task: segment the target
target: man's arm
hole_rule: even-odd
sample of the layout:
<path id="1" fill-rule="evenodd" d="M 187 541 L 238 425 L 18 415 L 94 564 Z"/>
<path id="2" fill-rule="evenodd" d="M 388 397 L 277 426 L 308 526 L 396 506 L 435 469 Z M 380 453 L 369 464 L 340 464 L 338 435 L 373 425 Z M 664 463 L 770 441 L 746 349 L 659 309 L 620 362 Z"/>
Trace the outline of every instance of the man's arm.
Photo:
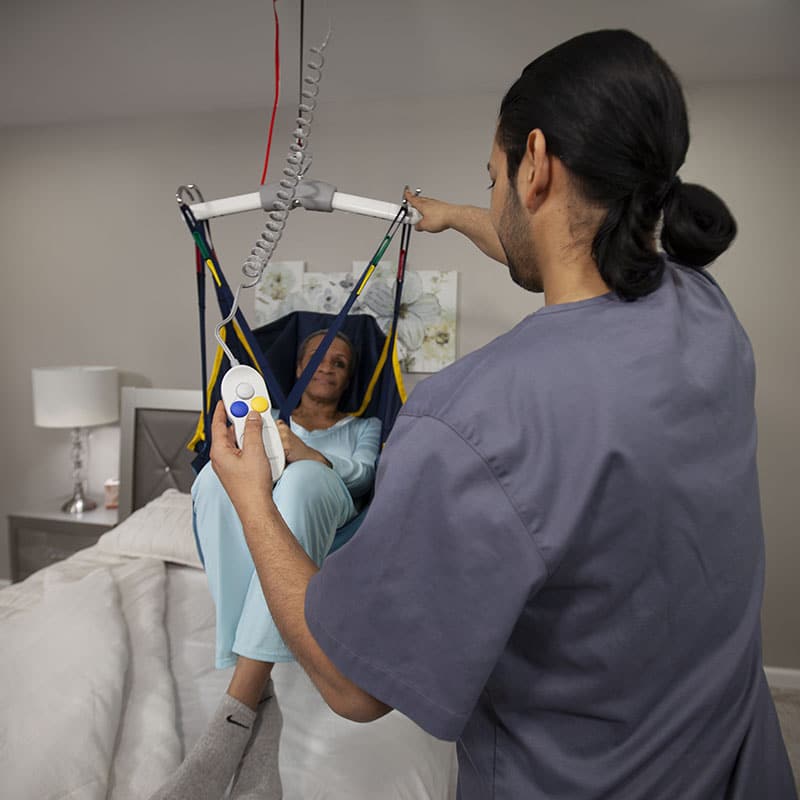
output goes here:
<path id="1" fill-rule="evenodd" d="M 468 238 L 483 252 L 491 258 L 503 264 L 507 263 L 506 255 L 490 218 L 488 209 L 467 205 L 452 204 L 436 199 L 413 195 L 410 191 L 406 190 L 405 199 L 424 216 L 416 226 L 416 230 L 435 233 L 450 229 L 457 231 Z"/>
<path id="2" fill-rule="evenodd" d="M 385 715 L 391 708 L 362 690 L 340 672 L 316 642 L 306 624 L 304 608 L 308 583 L 318 569 L 293 536 L 273 502 L 271 472 L 261 437 L 261 415 L 251 413 L 246 422 L 242 451 L 236 448 L 232 429 L 227 429 L 224 406 L 218 402 L 212 423 L 211 463 L 238 513 L 269 609 L 284 640 L 330 707 L 338 714 L 354 721 L 367 722 Z"/>

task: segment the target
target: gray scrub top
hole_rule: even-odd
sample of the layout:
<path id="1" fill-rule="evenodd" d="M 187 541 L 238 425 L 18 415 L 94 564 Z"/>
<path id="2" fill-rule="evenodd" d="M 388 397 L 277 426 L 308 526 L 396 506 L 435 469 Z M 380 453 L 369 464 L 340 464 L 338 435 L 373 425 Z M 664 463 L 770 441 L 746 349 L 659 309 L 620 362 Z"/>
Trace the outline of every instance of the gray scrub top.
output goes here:
<path id="1" fill-rule="evenodd" d="M 419 384 L 400 413 L 379 464 L 375 498 L 357 536 L 326 561 L 308 587 L 305 616 L 315 638 L 341 671 L 369 693 L 402 712 L 436 737 L 458 740 L 459 796 L 462 800 L 624 798 L 679 800 L 795 798 L 794 783 L 762 667 L 759 617 L 764 579 L 764 552 L 757 478 L 753 356 L 748 340 L 720 288 L 706 275 L 668 263 L 660 289 L 632 303 L 610 294 L 579 302 L 543 307 L 500 338 Z"/>

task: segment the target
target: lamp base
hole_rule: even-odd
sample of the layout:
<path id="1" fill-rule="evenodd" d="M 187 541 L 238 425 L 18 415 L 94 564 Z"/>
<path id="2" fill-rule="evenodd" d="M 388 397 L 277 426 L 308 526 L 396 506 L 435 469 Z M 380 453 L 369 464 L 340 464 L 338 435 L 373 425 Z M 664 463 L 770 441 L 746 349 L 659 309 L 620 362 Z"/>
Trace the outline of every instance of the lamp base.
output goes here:
<path id="1" fill-rule="evenodd" d="M 61 508 L 62 511 L 74 514 L 79 514 L 85 511 L 93 510 L 97 507 L 97 503 L 84 495 L 83 490 L 81 486 L 77 486 L 72 497 L 64 503 Z"/>
<path id="2" fill-rule="evenodd" d="M 84 429 L 75 426 L 72 430 L 72 449 L 73 469 L 72 473 L 73 483 L 73 496 L 61 507 L 62 511 L 73 514 L 79 514 L 96 508 L 98 504 L 85 496 L 83 488 L 84 482 L 82 478 L 82 473 L 84 457 Z"/>

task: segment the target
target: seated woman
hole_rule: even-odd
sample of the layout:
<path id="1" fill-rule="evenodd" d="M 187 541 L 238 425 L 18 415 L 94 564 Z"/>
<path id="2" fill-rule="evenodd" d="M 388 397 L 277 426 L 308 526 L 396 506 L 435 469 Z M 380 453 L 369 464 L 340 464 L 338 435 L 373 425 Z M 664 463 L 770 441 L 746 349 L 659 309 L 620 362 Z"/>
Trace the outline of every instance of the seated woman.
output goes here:
<path id="1" fill-rule="evenodd" d="M 230 798 L 280 798 L 282 793 L 278 767 L 278 743 L 282 721 L 270 678 L 273 663 L 294 660 L 271 618 L 237 514 L 209 463 L 201 470 L 192 488 L 195 528 L 216 610 L 216 668 L 235 666 L 232 680 L 209 726 L 172 778 L 151 799 L 219 800 L 235 773 Z M 291 416 L 291 425 L 277 421 L 288 465 L 273 489 L 273 498 L 291 531 L 318 566 L 331 547 L 336 530 L 357 515 L 355 501 L 372 489 L 382 427 L 378 418 L 359 419 L 337 408 L 355 367 L 355 354 L 347 337 L 337 334 Z M 296 374 L 298 378 L 323 339 L 325 330 L 310 335 L 299 348 Z"/>

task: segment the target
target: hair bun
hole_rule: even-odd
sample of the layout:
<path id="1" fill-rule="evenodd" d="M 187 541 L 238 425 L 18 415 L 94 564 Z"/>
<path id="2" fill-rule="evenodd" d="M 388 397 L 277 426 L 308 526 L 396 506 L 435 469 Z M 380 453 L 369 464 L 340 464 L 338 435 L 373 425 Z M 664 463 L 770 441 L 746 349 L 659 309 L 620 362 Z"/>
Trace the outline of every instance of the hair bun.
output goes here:
<path id="1" fill-rule="evenodd" d="M 676 180 L 668 193 L 664 208 L 664 218 L 661 236 L 661 244 L 666 253 L 679 262 L 697 268 L 706 266 L 713 261 L 730 246 L 737 233 L 736 222 L 725 203 L 713 192 L 700 185 Z"/>

